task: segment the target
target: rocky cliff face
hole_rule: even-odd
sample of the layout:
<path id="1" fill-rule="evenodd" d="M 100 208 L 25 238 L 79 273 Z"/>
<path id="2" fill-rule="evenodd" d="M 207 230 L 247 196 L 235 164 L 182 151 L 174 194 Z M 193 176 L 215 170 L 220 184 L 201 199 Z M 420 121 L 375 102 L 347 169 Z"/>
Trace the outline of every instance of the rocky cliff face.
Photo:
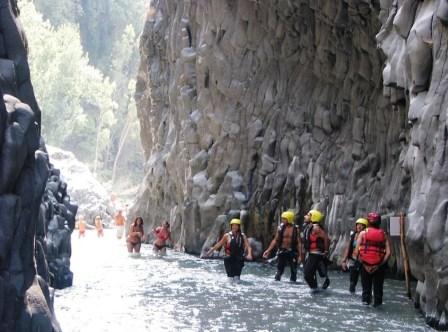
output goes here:
<path id="1" fill-rule="evenodd" d="M 389 97 L 393 107 L 405 109 L 409 123 L 409 144 L 405 149 L 404 170 L 411 175 L 412 181 L 410 202 L 408 208 L 409 226 L 407 234 L 410 248 L 412 273 L 419 280 L 416 298 L 426 313 L 426 320 L 432 326 L 447 329 L 448 325 L 446 320 L 448 295 L 447 218 L 448 164 L 445 157 L 447 147 L 448 131 L 446 121 L 448 103 L 445 99 L 448 91 L 448 77 L 446 73 L 448 42 L 447 34 L 448 22 L 448 2 L 444 0 L 412 1 L 383 1 L 380 14 L 382 27 L 377 36 L 380 48 L 386 56 L 383 74 L 384 94 Z"/>
<path id="2" fill-rule="evenodd" d="M 445 154 L 447 135 L 444 112 L 447 76 L 445 72 L 448 4 L 445 0 L 373 1 L 361 0 L 313 1 L 200 0 L 170 1 L 154 0 L 149 10 L 140 45 L 141 58 L 136 97 L 138 103 L 142 140 L 147 159 L 146 175 L 135 210 L 151 225 L 163 219 L 171 219 L 175 235 L 189 252 L 198 253 L 210 246 L 227 226 L 230 217 L 239 213 L 243 219 L 245 232 L 267 244 L 272 235 L 272 229 L 281 211 L 292 208 L 297 212 L 299 224 L 303 214 L 313 206 L 326 214 L 325 224 L 331 236 L 334 258 L 342 251 L 355 219 L 373 209 L 387 217 L 403 211 L 409 214 L 407 231 L 413 274 L 419 279 L 418 294 L 430 324 L 443 326 L 448 296 L 445 245 L 447 216 Z M 395 257 L 391 262 L 393 269 L 399 273 L 402 269 L 398 246 L 394 240 Z"/>
<path id="3" fill-rule="evenodd" d="M 26 42 L 17 17 L 18 9 L 15 0 L 0 0 L 0 90 L 3 101 L 0 105 L 0 331 L 60 331 L 60 327 L 54 316 L 52 288 L 48 285 L 59 288 L 71 285 L 72 275 L 69 269 L 70 250 L 70 234 L 74 227 L 74 218 L 77 208 L 66 194 L 66 184 L 59 180 L 59 171 L 52 167 L 40 136 L 40 111 L 35 99 L 30 79 L 27 57 Z"/>

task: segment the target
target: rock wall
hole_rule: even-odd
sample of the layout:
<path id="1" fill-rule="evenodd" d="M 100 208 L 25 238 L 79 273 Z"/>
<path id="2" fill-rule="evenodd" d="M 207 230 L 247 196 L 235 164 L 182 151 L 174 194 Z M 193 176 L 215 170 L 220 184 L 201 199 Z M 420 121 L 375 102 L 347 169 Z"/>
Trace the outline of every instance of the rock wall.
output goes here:
<path id="1" fill-rule="evenodd" d="M 410 142 L 405 150 L 404 169 L 412 178 L 411 194 L 408 212 L 409 225 L 407 234 L 413 275 L 418 279 L 416 300 L 426 314 L 426 322 L 435 328 L 447 329 L 448 286 L 447 225 L 448 205 L 448 164 L 445 157 L 447 147 L 448 131 L 446 122 L 448 105 L 446 98 L 448 87 L 448 78 L 446 71 L 448 44 L 448 2 L 444 0 L 433 0 L 419 1 L 382 1 L 380 16 L 382 27 L 376 38 L 386 57 L 383 73 L 384 95 L 389 97 L 392 106 L 406 110 L 409 123 L 409 132 Z"/>
<path id="2" fill-rule="evenodd" d="M 0 332 L 60 331 L 59 325 L 54 316 L 52 286 L 59 288 L 71 285 L 72 275 L 69 269 L 70 247 L 70 234 L 74 227 L 74 220 L 77 208 L 66 194 L 66 185 L 60 182 L 58 171 L 50 165 L 43 141 L 40 136 L 40 111 L 37 105 L 30 79 L 25 38 L 17 17 L 18 9 L 15 0 L 0 0 L 0 93 L 4 102 L 0 103 Z"/>
<path id="3" fill-rule="evenodd" d="M 335 260 L 346 244 L 355 219 L 374 209 L 386 218 L 402 211 L 408 214 L 407 232 L 412 271 L 418 282 L 416 297 L 432 326 L 445 328 L 448 293 L 446 242 L 447 234 L 447 183 L 445 153 L 447 146 L 446 108 L 446 80 L 448 0 L 360 0 L 310 1 L 202 0 L 168 1 L 154 0 L 148 11 L 140 46 L 141 61 L 136 93 L 143 146 L 147 158 L 146 174 L 134 212 L 141 214 L 150 226 L 164 219 L 172 220 L 174 235 L 188 252 L 199 253 L 209 247 L 225 229 L 231 216 L 238 214 L 244 219 L 245 232 L 266 244 L 271 239 L 273 227 L 284 209 L 295 209 L 300 224 L 304 213 L 312 207 L 324 211 Z M 393 244 L 394 256 L 390 263 L 394 272 L 403 273 L 398 243 L 395 238 Z"/>
<path id="4" fill-rule="evenodd" d="M 47 150 L 52 164 L 61 171 L 63 180 L 71 184 L 69 190 L 70 196 L 79 206 L 77 214 L 85 219 L 88 224 L 94 225 L 94 218 L 99 214 L 105 224 L 111 224 L 116 213 L 116 208 L 113 201 L 111 201 L 109 193 L 90 171 L 86 164 L 79 161 L 72 152 L 67 151 L 51 146 L 47 146 Z"/>

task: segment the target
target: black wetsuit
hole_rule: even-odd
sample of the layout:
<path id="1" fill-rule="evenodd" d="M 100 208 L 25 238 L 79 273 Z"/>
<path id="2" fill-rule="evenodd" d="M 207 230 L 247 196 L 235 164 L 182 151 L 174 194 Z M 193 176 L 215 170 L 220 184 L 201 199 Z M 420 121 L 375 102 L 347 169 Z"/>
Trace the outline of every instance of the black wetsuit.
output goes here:
<path id="1" fill-rule="evenodd" d="M 289 265 L 291 270 L 291 274 L 290 279 L 294 283 L 297 279 L 297 264 L 298 266 L 297 257 L 298 227 L 294 225 L 293 231 L 292 235 L 291 248 L 280 248 L 283 240 L 283 235 L 286 227 L 283 223 L 278 230 L 279 233 L 277 245 L 279 249 L 277 255 L 278 260 L 277 267 L 277 272 L 274 279 L 280 281 L 282 275 L 286 266 Z"/>

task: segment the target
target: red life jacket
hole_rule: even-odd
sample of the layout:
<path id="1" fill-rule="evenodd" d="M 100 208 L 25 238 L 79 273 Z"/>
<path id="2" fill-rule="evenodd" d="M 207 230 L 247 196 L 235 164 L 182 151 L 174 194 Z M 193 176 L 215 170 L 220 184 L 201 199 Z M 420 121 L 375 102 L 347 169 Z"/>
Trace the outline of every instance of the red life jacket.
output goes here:
<path id="1" fill-rule="evenodd" d="M 309 245 L 309 249 L 310 251 L 314 251 L 318 250 L 318 246 L 317 241 L 318 237 L 314 234 L 310 234 L 309 239 L 310 243 Z"/>
<path id="2" fill-rule="evenodd" d="M 372 228 L 368 228 L 365 232 L 361 243 L 360 244 L 360 250 L 359 254 L 361 259 L 365 264 L 370 265 L 377 265 L 381 263 L 385 255 L 385 245 L 386 240 L 384 231 L 382 229 Z"/>

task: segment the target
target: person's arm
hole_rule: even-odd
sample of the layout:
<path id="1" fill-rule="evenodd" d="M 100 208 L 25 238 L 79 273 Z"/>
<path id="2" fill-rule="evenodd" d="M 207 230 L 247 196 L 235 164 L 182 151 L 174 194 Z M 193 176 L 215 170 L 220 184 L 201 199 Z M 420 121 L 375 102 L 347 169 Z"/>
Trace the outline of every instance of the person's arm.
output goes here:
<path id="1" fill-rule="evenodd" d="M 360 251 L 360 246 L 363 241 L 364 237 L 365 231 L 363 231 L 358 235 L 357 239 L 357 243 L 355 249 L 355 250 L 358 254 Z M 362 263 L 362 261 L 359 255 L 358 257 L 358 261 L 359 259 Z"/>
<path id="2" fill-rule="evenodd" d="M 390 258 L 391 252 L 391 245 L 389 236 L 386 233 L 385 235 L 385 255 L 383 259 L 383 260 L 380 265 L 385 264 L 388 260 Z"/>
<path id="3" fill-rule="evenodd" d="M 265 250 L 263 254 L 263 258 L 268 258 L 272 250 L 276 245 L 278 240 L 279 234 L 278 230 L 276 234 L 276 235 L 272 241 L 271 242 L 267 249 Z"/>
<path id="4" fill-rule="evenodd" d="M 321 228 L 322 235 L 324 239 L 324 248 L 325 252 L 323 253 L 328 254 L 329 252 L 330 240 L 328 234 L 322 229 Z"/>
<path id="5" fill-rule="evenodd" d="M 224 245 L 226 244 L 227 240 L 227 234 L 225 234 L 218 243 L 217 243 L 209 249 L 209 250 L 206 254 L 207 257 L 211 255 L 214 251 L 219 249 Z"/>
<path id="6" fill-rule="evenodd" d="M 300 231 L 301 230 L 297 229 L 297 263 L 298 261 L 299 265 L 302 260 L 302 246 L 300 234 Z"/>
<path id="7" fill-rule="evenodd" d="M 342 270 L 346 271 L 347 269 L 347 263 L 348 259 L 349 249 L 352 244 L 350 239 L 348 244 L 344 252 L 342 260 Z"/>
<path id="8" fill-rule="evenodd" d="M 249 260 L 252 260 L 253 259 L 252 254 L 252 249 L 248 241 L 246 236 L 243 237 L 244 241 L 245 249 L 247 252 L 247 256 L 245 257 Z"/>

